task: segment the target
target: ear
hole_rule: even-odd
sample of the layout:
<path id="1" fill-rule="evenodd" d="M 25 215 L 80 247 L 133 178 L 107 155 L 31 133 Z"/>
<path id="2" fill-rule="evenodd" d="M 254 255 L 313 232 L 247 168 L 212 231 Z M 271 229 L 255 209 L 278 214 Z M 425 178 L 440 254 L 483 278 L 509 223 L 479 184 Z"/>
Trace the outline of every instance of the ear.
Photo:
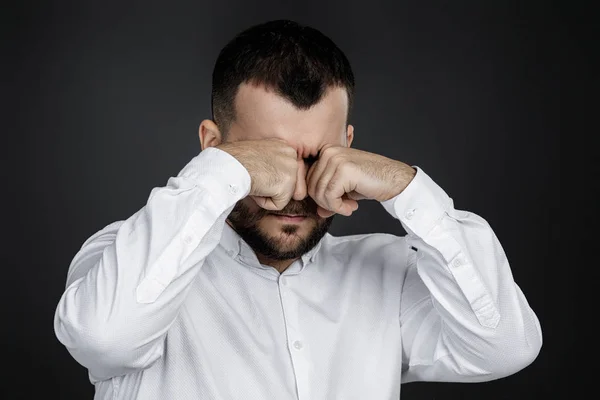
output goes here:
<path id="1" fill-rule="evenodd" d="M 199 129 L 199 137 L 201 145 L 201 149 L 203 150 L 209 147 L 213 147 L 221 144 L 222 138 L 221 133 L 217 125 L 211 120 L 206 119 L 201 122 Z"/>
<path id="2" fill-rule="evenodd" d="M 354 137 L 354 129 L 353 125 L 348 125 L 346 135 L 346 147 L 350 148 Z"/>

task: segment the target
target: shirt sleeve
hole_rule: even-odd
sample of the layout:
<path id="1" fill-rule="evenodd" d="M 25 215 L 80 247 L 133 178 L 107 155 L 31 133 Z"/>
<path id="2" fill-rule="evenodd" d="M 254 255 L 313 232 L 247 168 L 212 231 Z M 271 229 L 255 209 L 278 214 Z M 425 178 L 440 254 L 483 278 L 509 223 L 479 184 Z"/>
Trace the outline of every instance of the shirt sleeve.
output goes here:
<path id="1" fill-rule="evenodd" d="M 216 148 L 207 148 L 195 157 L 174 177 L 170 177 L 166 185 L 152 189 L 146 204 L 127 220 L 112 223 L 89 237 L 75 255 L 68 269 L 66 288 L 59 301 L 54 318 L 54 327 L 57 338 L 67 349 L 76 361 L 88 369 L 92 382 L 146 368 L 162 356 L 166 333 L 176 317 L 190 285 L 200 270 L 206 257 L 219 243 L 226 218 L 236 202 L 246 196 L 250 189 L 250 177 L 247 171 L 234 157 Z"/>
<path id="2" fill-rule="evenodd" d="M 477 214 L 455 209 L 451 198 L 419 166 L 413 166 L 418 172 L 403 192 L 382 204 L 389 214 L 400 221 L 407 233 L 405 244 L 412 248 L 409 259 L 401 296 L 400 319 L 403 347 L 403 382 L 418 381 L 474 382 L 496 379 L 515 373 L 530 364 L 538 356 L 542 343 L 540 323 L 521 290 L 514 281 L 508 260 L 498 239 L 489 224 Z"/>

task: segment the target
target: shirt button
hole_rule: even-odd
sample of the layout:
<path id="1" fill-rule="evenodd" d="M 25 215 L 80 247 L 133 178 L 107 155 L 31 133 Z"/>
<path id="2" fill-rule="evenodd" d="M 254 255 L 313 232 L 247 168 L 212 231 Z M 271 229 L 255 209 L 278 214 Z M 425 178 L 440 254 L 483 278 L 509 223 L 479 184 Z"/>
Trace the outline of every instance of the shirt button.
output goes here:
<path id="1" fill-rule="evenodd" d="M 229 185 L 229 192 L 232 194 L 237 194 L 238 190 L 238 187 L 236 185 L 230 184 Z"/>
<path id="2" fill-rule="evenodd" d="M 184 238 L 184 242 L 187 244 L 191 244 L 193 241 L 193 237 L 190 235 L 186 235 Z"/>
<path id="3" fill-rule="evenodd" d="M 407 219 L 411 220 L 414 215 L 416 210 L 414 208 L 409 210 L 405 213 L 405 215 L 406 219 Z"/>
<path id="4" fill-rule="evenodd" d="M 288 279 L 285 277 L 281 277 L 280 280 L 281 284 L 285 286 L 287 286 L 288 282 Z"/>
<path id="5" fill-rule="evenodd" d="M 295 349 L 300 350 L 304 347 L 303 346 L 302 342 L 297 340 L 297 341 L 294 342 L 293 345 Z"/>
<path id="6" fill-rule="evenodd" d="M 462 264 L 462 260 L 458 258 L 457 258 L 452 262 L 454 263 L 452 263 L 454 267 L 460 267 Z"/>

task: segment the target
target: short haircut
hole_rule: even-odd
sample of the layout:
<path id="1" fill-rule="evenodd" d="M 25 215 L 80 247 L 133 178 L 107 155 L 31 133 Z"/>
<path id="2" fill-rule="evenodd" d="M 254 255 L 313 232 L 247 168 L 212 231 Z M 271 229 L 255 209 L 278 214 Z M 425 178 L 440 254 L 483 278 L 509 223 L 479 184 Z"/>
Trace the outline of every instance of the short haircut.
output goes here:
<path id="1" fill-rule="evenodd" d="M 306 110 L 320 101 L 328 89 L 332 87 L 346 88 L 348 96 L 348 110 L 346 123 L 348 125 L 353 102 L 355 83 L 353 71 L 347 58 L 340 48 L 328 37 L 316 29 L 290 20 L 273 20 L 250 27 L 236 35 L 219 53 L 213 70 L 211 98 L 212 119 L 225 137 L 236 117 L 235 106 L 235 98 L 241 83 L 248 83 L 265 87 L 290 102 L 299 110 Z"/>

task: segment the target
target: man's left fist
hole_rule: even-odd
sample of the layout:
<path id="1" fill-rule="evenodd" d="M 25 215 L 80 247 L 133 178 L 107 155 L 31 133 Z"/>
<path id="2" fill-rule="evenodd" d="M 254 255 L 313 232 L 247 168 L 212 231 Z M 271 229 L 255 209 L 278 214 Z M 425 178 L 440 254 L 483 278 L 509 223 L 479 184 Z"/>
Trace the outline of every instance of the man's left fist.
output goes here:
<path id="1" fill-rule="evenodd" d="M 348 216 L 358 208 L 357 200 L 368 199 L 376 200 L 380 202 L 388 200 L 402 192 L 416 174 L 416 170 L 405 163 L 372 153 L 342 146 L 325 146 L 321 150 L 317 161 L 311 166 L 306 177 L 308 194 L 318 205 L 318 213 L 321 217 L 325 218 L 337 213 Z"/>

